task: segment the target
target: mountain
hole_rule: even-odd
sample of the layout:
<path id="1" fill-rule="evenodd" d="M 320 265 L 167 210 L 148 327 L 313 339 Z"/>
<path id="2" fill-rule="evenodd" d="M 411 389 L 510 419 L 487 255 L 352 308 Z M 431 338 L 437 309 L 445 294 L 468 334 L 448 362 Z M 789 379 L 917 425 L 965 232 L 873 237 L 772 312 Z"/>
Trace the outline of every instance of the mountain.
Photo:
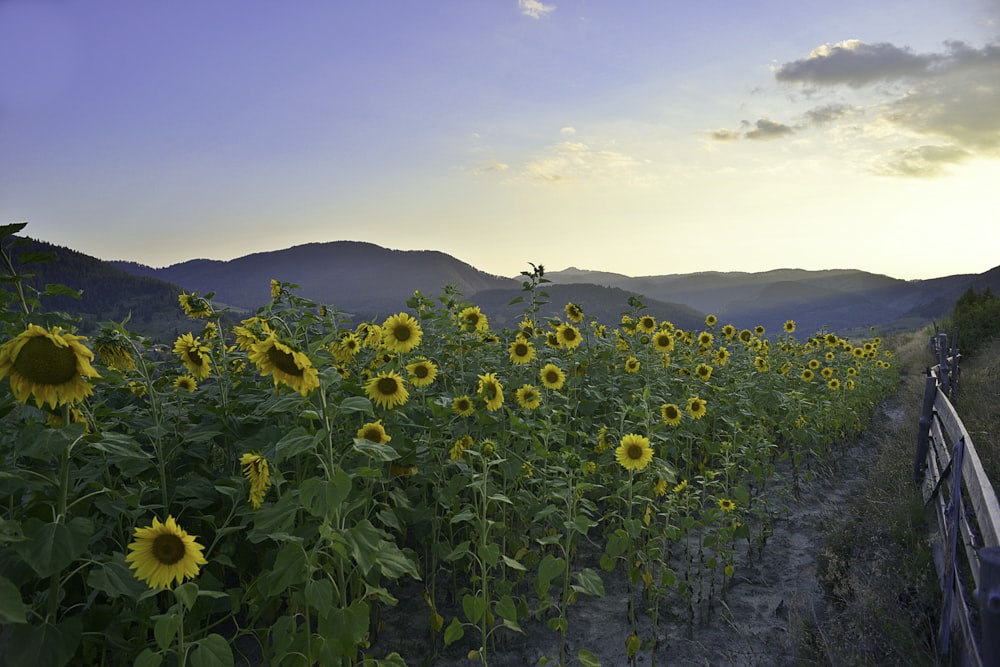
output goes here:
<path id="1" fill-rule="evenodd" d="M 256 253 L 228 261 L 197 259 L 157 269 L 126 262 L 111 262 L 116 268 L 180 285 L 187 290 L 202 294 L 214 292 L 218 302 L 249 311 L 254 310 L 270 300 L 270 279 L 300 285 L 299 294 L 316 302 L 331 305 L 346 312 L 383 315 L 400 310 L 417 289 L 434 296 L 446 285 L 453 285 L 465 296 L 487 289 L 519 288 L 520 282 L 483 272 L 442 252 L 390 250 L 371 243 L 340 241 L 306 244 L 272 252 Z"/>
<path id="2" fill-rule="evenodd" d="M 63 295 L 41 297 L 42 308 L 48 312 L 64 312 L 79 318 L 76 327 L 86 334 L 95 333 L 103 322 L 128 320 L 128 329 L 161 340 L 176 336 L 179 330 L 190 328 L 189 322 L 180 310 L 178 298 L 182 288 L 160 280 L 127 272 L 101 260 L 67 248 L 24 237 L 11 236 L 9 244 L 5 238 L 4 248 L 9 251 L 14 267 L 26 276 L 24 282 L 30 294 L 43 292 L 48 284 L 58 284 L 80 292 L 81 299 Z"/>
<path id="3" fill-rule="evenodd" d="M 594 283 L 638 293 L 650 298 L 682 304 L 717 316 L 742 328 L 762 325 L 769 331 L 778 331 L 787 319 L 795 320 L 800 332 L 811 332 L 823 330 L 842 332 L 875 326 L 884 331 L 912 329 L 947 315 L 962 292 L 971 286 L 980 291 L 990 285 L 995 292 L 1000 286 L 1000 267 L 979 275 L 959 275 L 926 280 L 908 281 L 852 269 L 812 271 L 797 269 L 781 269 L 758 273 L 736 272 L 708 272 L 632 277 L 611 273 L 586 271 L 571 267 L 565 270 L 547 273 L 546 277 L 560 285 Z"/>

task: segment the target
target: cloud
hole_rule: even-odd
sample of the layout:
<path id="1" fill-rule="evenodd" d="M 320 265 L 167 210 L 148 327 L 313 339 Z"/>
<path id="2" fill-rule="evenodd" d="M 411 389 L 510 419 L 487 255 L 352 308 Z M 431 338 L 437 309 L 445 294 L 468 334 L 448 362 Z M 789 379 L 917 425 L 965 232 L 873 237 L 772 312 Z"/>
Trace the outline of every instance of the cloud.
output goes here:
<path id="1" fill-rule="evenodd" d="M 764 118 L 760 118 L 754 123 L 751 129 L 744 132 L 742 137 L 752 140 L 768 140 L 782 137 L 794 133 L 794 129 L 787 125 Z M 749 122 L 743 121 L 744 126 L 750 126 Z"/>
<path id="2" fill-rule="evenodd" d="M 533 18 L 538 19 L 550 13 L 556 9 L 556 5 L 546 5 L 539 0 L 518 0 L 518 4 L 522 14 Z"/>
<path id="3" fill-rule="evenodd" d="M 954 145 L 922 145 L 893 151 L 889 159 L 876 167 L 876 172 L 884 175 L 910 177 L 934 177 L 945 173 L 944 167 L 966 161 L 973 156 L 967 151 Z"/>
<path id="4" fill-rule="evenodd" d="M 711 139 L 715 141 L 724 142 L 735 141 L 740 139 L 740 134 L 738 132 L 727 129 L 717 129 L 719 130 L 710 131 L 708 134 Z"/>
<path id="5" fill-rule="evenodd" d="M 506 172 L 510 167 L 510 165 L 499 161 L 494 158 L 490 158 L 489 160 L 474 166 L 471 170 L 474 175 L 479 176 L 485 175 L 491 173 L 499 173 Z"/>
<path id="6" fill-rule="evenodd" d="M 554 184 L 581 180 L 635 184 L 643 180 L 639 170 L 641 163 L 637 158 L 615 150 L 594 148 L 582 142 L 564 141 L 547 147 L 542 154 L 528 161 L 519 169 L 514 180 L 545 184 Z"/>
<path id="7" fill-rule="evenodd" d="M 576 134 L 576 130 L 574 127 L 568 126 L 560 129 L 560 133 L 564 135 L 568 135 L 568 136 Z"/>
<path id="8" fill-rule="evenodd" d="M 1000 158 L 1000 53 L 1000 42 L 977 48 L 961 41 L 947 41 L 938 52 L 920 53 L 887 43 L 868 44 L 856 39 L 817 47 L 806 58 L 782 64 L 773 70 L 778 82 L 798 84 L 807 87 L 811 97 L 845 87 L 873 95 L 865 108 L 836 103 L 819 106 L 805 112 L 805 124 L 814 127 L 833 125 L 849 116 L 864 116 L 867 120 L 864 130 L 883 129 L 869 133 L 897 143 L 885 156 L 885 163 L 875 169 L 877 173 L 905 176 L 933 176 L 945 173 L 944 166 L 978 158 Z M 898 141 L 911 144 L 900 148 Z M 882 84 L 905 84 L 901 87 Z"/>
<path id="9" fill-rule="evenodd" d="M 877 81 L 926 76 L 941 59 L 939 55 L 920 55 L 888 43 L 868 44 L 859 40 L 853 39 L 831 44 L 825 44 L 813 50 L 806 59 L 789 62 L 777 67 L 774 72 L 777 81 L 793 83 L 810 83 L 816 85 L 844 84 L 853 87 L 861 87 Z"/>

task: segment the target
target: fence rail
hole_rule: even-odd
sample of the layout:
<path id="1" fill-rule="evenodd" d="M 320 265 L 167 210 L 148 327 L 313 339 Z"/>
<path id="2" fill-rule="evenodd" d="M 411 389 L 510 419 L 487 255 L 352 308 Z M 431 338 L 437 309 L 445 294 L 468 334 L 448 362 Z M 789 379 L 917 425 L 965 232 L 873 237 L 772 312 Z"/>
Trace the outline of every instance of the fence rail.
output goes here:
<path id="1" fill-rule="evenodd" d="M 914 469 L 914 481 L 922 487 L 925 506 L 933 505 L 941 541 L 935 552 L 935 561 L 942 586 L 943 600 L 938 637 L 938 651 L 943 655 L 950 651 L 952 629 L 958 629 L 961 635 L 956 649 L 963 663 L 975 667 L 1000 665 L 1000 505 L 968 432 L 954 408 L 961 355 L 944 333 L 938 333 L 929 342 L 937 357 L 937 364 L 928 370 L 920 420 Z"/>

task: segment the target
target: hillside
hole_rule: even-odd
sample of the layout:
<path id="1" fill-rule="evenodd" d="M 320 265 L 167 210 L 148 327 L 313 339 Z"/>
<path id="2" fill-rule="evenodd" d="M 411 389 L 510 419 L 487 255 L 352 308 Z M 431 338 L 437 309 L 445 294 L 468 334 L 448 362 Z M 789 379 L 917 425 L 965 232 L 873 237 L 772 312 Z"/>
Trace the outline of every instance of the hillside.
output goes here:
<path id="1" fill-rule="evenodd" d="M 45 297 L 41 303 L 46 311 L 62 311 L 81 318 L 77 328 L 88 334 L 96 331 L 101 323 L 112 321 L 120 322 L 130 317 L 128 327 L 134 331 L 155 338 L 163 339 L 175 335 L 177 331 L 190 326 L 180 309 L 178 302 L 180 287 L 153 278 L 134 275 L 95 258 L 67 248 L 25 237 L 11 237 L 4 242 L 4 247 L 9 248 L 14 267 L 30 276 L 24 282 L 31 290 L 44 291 L 46 284 L 60 284 L 83 293 L 80 299 L 64 296 Z M 40 255 L 50 255 L 52 261 L 32 262 L 22 265 L 22 259 Z M 1 289 L 10 289 L 6 284 Z"/>

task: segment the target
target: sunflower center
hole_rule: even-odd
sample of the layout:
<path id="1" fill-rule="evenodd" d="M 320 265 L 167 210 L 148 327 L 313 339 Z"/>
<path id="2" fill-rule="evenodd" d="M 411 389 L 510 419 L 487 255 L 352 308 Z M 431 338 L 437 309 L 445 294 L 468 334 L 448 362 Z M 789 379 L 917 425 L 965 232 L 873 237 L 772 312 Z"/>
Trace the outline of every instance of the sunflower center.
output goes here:
<path id="1" fill-rule="evenodd" d="M 392 331 L 392 335 L 397 341 L 404 342 L 412 338 L 413 332 L 408 324 L 404 323 L 400 323 L 395 326 Z"/>
<path id="2" fill-rule="evenodd" d="M 551 384 L 557 383 L 559 378 L 558 374 L 553 371 L 549 371 L 546 375 L 546 381 Z"/>
<path id="3" fill-rule="evenodd" d="M 372 442 L 376 442 L 377 443 L 381 441 L 381 433 L 377 429 L 373 428 L 368 428 L 363 433 L 363 438 Z"/>
<path id="4" fill-rule="evenodd" d="M 484 384 L 484 393 L 491 399 L 497 396 L 497 388 L 495 384 L 491 383 Z"/>
<path id="5" fill-rule="evenodd" d="M 176 535 L 172 534 L 161 534 L 155 538 L 152 547 L 152 555 L 160 564 L 167 565 L 173 565 L 182 560 L 185 555 L 185 545 L 182 539 Z"/>
<path id="6" fill-rule="evenodd" d="M 14 363 L 14 368 L 17 373 L 33 383 L 45 385 L 59 385 L 70 381 L 78 374 L 76 356 L 71 348 L 58 346 L 46 337 L 36 336 L 27 341 L 21 349 Z"/>
<path id="7" fill-rule="evenodd" d="M 566 340 L 571 341 L 576 339 L 576 334 L 575 330 L 571 329 L 567 329 L 563 331 L 563 336 Z"/>
<path id="8" fill-rule="evenodd" d="M 423 379 L 429 377 L 429 368 L 424 365 L 419 365 L 414 368 L 414 376 L 419 379 Z"/>
<path id="9" fill-rule="evenodd" d="M 376 385 L 376 388 L 379 393 L 386 396 L 392 396 L 398 391 L 398 383 L 393 377 L 384 377 L 379 379 Z"/>
<path id="10" fill-rule="evenodd" d="M 644 448 L 639 444 L 630 444 L 626 450 L 626 454 L 629 460 L 641 460 L 643 456 L 644 452 Z"/>
<path id="11" fill-rule="evenodd" d="M 676 408 L 672 407 L 665 408 L 665 413 L 668 419 L 675 419 L 678 413 Z"/>
<path id="12" fill-rule="evenodd" d="M 518 343 L 515 347 L 515 354 L 518 356 L 526 356 L 528 353 L 528 348 L 526 344 L 522 343 Z"/>
<path id="13" fill-rule="evenodd" d="M 276 346 L 272 345 L 268 350 L 267 354 L 268 358 L 275 368 L 288 375 L 297 376 L 303 376 L 303 371 L 296 364 L 293 355 L 280 349 Z"/>

